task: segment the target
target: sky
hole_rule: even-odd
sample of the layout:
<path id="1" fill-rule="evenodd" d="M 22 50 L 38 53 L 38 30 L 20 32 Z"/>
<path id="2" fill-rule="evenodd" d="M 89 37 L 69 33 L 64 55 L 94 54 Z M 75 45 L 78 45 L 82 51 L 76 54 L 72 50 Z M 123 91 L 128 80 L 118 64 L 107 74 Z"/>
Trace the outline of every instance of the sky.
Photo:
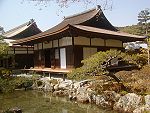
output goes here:
<path id="1" fill-rule="evenodd" d="M 7 31 L 22 24 L 27 22 L 31 19 L 35 20 L 39 28 L 43 31 L 47 30 L 56 25 L 62 21 L 64 17 L 68 16 L 85 11 L 94 7 L 98 4 L 103 6 L 103 2 L 97 2 L 97 3 L 86 6 L 81 2 L 75 4 L 71 4 L 71 6 L 66 8 L 60 8 L 57 3 L 53 2 L 47 3 L 46 6 L 43 2 L 43 4 L 39 4 L 36 2 L 32 2 L 28 0 L 0 0 L 0 26 L 2 26 L 3 27 L 5 31 Z M 108 9 L 104 10 L 104 13 L 107 18 L 114 26 L 118 26 L 118 27 L 122 26 L 126 26 L 130 25 L 137 24 L 137 19 L 138 13 L 146 8 L 150 8 L 150 0 L 112 0 L 112 4 L 107 7 Z M 109 6 L 112 6 L 112 8 L 108 8 Z"/>

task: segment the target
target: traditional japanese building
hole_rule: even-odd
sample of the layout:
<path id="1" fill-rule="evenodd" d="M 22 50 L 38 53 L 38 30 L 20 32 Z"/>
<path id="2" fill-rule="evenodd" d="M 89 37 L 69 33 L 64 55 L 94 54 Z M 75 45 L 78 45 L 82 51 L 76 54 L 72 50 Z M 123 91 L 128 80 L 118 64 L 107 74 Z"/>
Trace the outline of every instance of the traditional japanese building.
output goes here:
<path id="1" fill-rule="evenodd" d="M 80 60 L 82 60 L 89 57 L 95 53 L 99 51 L 105 51 L 111 49 L 115 49 L 124 50 L 123 45 L 124 42 L 129 42 L 140 41 L 145 39 L 146 38 L 142 36 L 138 36 L 120 32 L 109 22 L 100 8 L 101 7 L 98 7 L 91 10 L 78 14 L 64 18 L 64 19 L 61 23 L 50 29 L 44 32 L 22 39 L 20 39 L 14 42 L 14 44 L 17 44 L 30 46 L 34 45 L 34 67 L 37 68 L 68 69 L 70 69 L 78 67 L 82 65 Z"/>
<path id="2" fill-rule="evenodd" d="M 16 45 L 12 45 L 12 42 L 21 39 L 34 35 L 39 34 L 37 33 L 41 33 L 41 31 L 37 26 L 34 20 L 32 18 L 30 21 L 23 24 L 8 31 L 3 33 L 2 36 L 4 37 L 4 41 L 9 44 L 10 49 L 9 50 L 7 54 L 11 56 L 11 57 L 3 59 L 0 60 L 0 67 L 11 68 L 13 67 L 18 68 L 23 68 L 27 67 L 25 68 L 33 67 L 34 65 L 33 59 L 34 53 L 33 55 L 34 51 L 33 46 L 29 46 L 25 45 L 25 46 Z"/>

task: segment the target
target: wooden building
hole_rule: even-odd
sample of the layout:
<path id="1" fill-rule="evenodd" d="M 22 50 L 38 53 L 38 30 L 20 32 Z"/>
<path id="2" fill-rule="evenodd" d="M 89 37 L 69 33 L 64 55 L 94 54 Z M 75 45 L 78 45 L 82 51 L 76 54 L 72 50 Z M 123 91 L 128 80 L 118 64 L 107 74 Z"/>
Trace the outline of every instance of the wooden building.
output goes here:
<path id="1" fill-rule="evenodd" d="M 4 41 L 9 44 L 9 50 L 7 54 L 11 56 L 11 57 L 3 59 L 0 60 L 0 67 L 11 68 L 29 68 L 34 66 L 33 58 L 34 54 L 33 55 L 34 51 L 33 46 L 29 46 L 25 45 L 25 46 L 16 45 L 12 45 L 12 42 L 20 39 L 24 38 L 41 33 L 41 31 L 37 26 L 34 20 L 32 18 L 30 21 L 23 24 L 8 31 L 3 33 L 2 36 L 4 37 Z"/>
<path id="2" fill-rule="evenodd" d="M 33 36 L 22 39 L 20 39 L 12 43 L 17 44 L 30 46 L 34 45 L 34 67 L 37 68 L 41 68 L 62 69 L 70 69 L 78 67 L 82 65 L 80 60 L 82 60 L 89 57 L 95 53 L 99 51 L 105 51 L 111 49 L 116 49 L 123 50 L 123 43 L 126 42 L 132 42 L 137 41 L 144 40 L 145 37 L 141 36 L 138 36 L 120 32 L 109 22 L 100 8 L 101 7 L 97 7 L 88 11 L 68 17 L 64 18 L 64 19 L 61 23 L 50 29 L 46 31 Z"/>

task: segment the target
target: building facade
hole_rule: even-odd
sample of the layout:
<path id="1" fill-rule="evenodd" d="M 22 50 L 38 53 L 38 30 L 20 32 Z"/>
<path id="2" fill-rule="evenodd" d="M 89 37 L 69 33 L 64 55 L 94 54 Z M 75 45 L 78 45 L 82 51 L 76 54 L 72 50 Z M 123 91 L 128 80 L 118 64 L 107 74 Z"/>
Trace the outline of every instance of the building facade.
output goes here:
<path id="1" fill-rule="evenodd" d="M 34 48 L 33 46 L 29 46 L 25 45 L 24 46 L 16 45 L 12 45 L 12 42 L 17 40 L 25 38 L 36 34 L 41 33 L 41 31 L 37 26 L 34 20 L 32 18 L 30 21 L 23 24 L 8 31 L 3 33 L 2 36 L 4 37 L 4 41 L 9 44 L 9 49 L 7 53 L 9 57 L 8 58 L 4 58 L 0 59 L 0 67 L 9 68 L 20 68 L 18 69 L 25 68 L 29 68 L 34 66 L 33 57 L 34 57 Z"/>
<path id="2" fill-rule="evenodd" d="M 133 42 L 139 40 L 144 40 L 145 37 L 141 36 L 138 36 L 120 32 L 109 22 L 100 8 L 99 7 L 88 11 L 68 17 L 65 18 L 61 23 L 50 29 L 46 31 L 33 36 L 18 40 L 13 43 L 16 44 L 31 46 L 31 45 L 34 46 L 34 67 L 37 68 L 48 68 L 57 69 L 55 68 L 62 69 L 70 69 L 82 66 L 81 62 L 82 60 L 87 58 L 99 51 L 105 51 L 111 49 L 115 49 L 124 50 L 123 45 L 124 42 Z"/>

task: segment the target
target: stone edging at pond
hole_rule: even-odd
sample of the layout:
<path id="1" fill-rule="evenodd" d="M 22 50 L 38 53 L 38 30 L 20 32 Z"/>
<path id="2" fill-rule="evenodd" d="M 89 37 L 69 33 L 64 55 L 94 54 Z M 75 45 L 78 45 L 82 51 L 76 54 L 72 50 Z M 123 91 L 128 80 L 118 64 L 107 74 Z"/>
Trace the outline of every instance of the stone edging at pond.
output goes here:
<path id="1" fill-rule="evenodd" d="M 122 112 L 126 112 L 141 113 L 146 112 L 146 113 L 150 111 L 150 95 L 143 96 L 135 94 L 136 93 L 129 93 L 123 96 L 122 96 L 114 91 L 105 91 L 101 94 L 99 95 L 95 93 L 96 92 L 92 90 L 91 86 L 93 82 L 93 80 L 86 80 L 78 82 L 73 82 L 72 80 L 68 80 L 62 81 L 64 80 L 60 78 L 58 79 L 51 78 L 51 79 L 48 77 L 44 77 L 46 78 L 42 78 L 38 81 L 42 82 L 42 83 L 39 87 L 37 82 L 36 81 L 33 85 L 33 89 L 47 91 L 52 92 L 53 96 L 66 96 L 71 100 L 80 102 L 85 103 L 90 103 L 95 104 L 101 107 L 106 108 L 110 108 L 117 111 Z"/>

